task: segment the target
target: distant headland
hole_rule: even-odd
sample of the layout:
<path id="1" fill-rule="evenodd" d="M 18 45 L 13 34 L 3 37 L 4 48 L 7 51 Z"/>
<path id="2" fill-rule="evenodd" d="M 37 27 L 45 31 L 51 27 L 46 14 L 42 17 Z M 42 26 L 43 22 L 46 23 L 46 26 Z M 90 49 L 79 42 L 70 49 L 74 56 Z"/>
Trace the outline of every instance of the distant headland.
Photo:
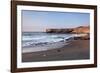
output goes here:
<path id="1" fill-rule="evenodd" d="M 79 34 L 89 34 L 90 32 L 90 27 L 88 26 L 78 26 L 80 27 L 70 28 L 66 28 L 62 29 L 61 27 L 61 29 L 51 28 L 46 29 L 46 32 L 49 33 L 66 33 Z"/>

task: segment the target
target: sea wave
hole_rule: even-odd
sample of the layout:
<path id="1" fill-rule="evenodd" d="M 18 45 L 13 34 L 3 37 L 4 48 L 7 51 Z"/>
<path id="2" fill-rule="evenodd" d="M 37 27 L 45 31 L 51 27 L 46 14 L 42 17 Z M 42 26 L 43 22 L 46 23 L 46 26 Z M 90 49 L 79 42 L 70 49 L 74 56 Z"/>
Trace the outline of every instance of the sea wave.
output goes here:
<path id="1" fill-rule="evenodd" d="M 23 33 L 22 38 L 22 51 L 23 53 L 30 52 L 47 51 L 45 50 L 57 49 L 61 48 L 71 43 L 69 42 L 74 39 L 72 38 L 74 37 L 85 36 L 82 34 L 77 34 L 79 35 L 75 34 L 56 34 L 54 33 L 52 34 L 48 33 L 50 34 L 44 33 L 25 33 L 25 36 Z"/>
<path id="2" fill-rule="evenodd" d="M 58 34 L 50 35 L 45 35 L 47 34 L 41 36 L 37 35 L 27 35 L 26 37 L 26 35 L 22 37 L 22 47 L 34 47 L 43 45 L 52 44 L 53 42 L 53 44 L 57 42 L 67 42 L 67 38 L 68 39 L 74 35 L 68 35 L 62 34 L 58 35 L 60 34 L 56 35 Z"/>

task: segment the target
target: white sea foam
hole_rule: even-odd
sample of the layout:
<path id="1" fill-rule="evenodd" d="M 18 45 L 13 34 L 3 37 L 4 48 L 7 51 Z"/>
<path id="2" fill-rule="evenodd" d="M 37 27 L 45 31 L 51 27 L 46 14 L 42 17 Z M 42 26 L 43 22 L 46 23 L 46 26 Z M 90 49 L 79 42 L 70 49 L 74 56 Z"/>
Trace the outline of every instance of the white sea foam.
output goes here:
<path id="1" fill-rule="evenodd" d="M 41 51 L 53 49 L 58 48 L 64 47 L 68 41 L 66 40 L 74 36 L 74 34 L 45 34 L 47 33 L 43 34 L 45 33 L 38 34 L 34 33 L 36 34 L 32 33 L 29 33 L 32 35 L 27 34 L 22 36 L 22 46 L 23 50 L 21 51 L 26 52 L 32 52 Z"/>

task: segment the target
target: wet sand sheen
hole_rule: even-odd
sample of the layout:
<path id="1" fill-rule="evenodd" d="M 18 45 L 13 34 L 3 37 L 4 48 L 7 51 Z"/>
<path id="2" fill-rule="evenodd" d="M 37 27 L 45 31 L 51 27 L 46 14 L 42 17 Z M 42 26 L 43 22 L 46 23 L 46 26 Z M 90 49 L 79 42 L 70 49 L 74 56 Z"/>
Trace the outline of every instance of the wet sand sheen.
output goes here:
<path id="1" fill-rule="evenodd" d="M 49 61 L 64 60 L 78 60 L 85 59 L 89 59 L 90 56 L 89 53 L 90 55 L 89 50 L 90 52 L 89 40 L 73 40 L 75 41 L 71 41 L 70 44 L 67 45 L 60 49 L 55 49 L 44 51 L 40 52 L 42 51 L 38 52 L 34 52 L 26 53 L 22 53 L 22 62 L 32 62 L 45 61 Z"/>

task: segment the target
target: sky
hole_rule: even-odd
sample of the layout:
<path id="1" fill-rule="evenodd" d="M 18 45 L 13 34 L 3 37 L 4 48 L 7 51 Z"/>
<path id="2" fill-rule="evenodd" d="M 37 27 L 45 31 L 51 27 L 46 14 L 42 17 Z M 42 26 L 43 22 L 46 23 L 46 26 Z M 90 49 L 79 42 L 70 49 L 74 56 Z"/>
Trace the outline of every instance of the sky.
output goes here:
<path id="1" fill-rule="evenodd" d="M 22 32 L 45 32 L 46 29 L 53 28 L 59 29 L 62 28 L 72 28 L 82 26 L 88 26 L 90 23 L 90 14 L 88 13 L 81 13 L 77 12 L 79 13 L 73 12 L 60 12 L 48 11 L 50 12 L 46 11 L 41 11 L 27 10 L 22 10 L 21 14 L 22 20 Z"/>

